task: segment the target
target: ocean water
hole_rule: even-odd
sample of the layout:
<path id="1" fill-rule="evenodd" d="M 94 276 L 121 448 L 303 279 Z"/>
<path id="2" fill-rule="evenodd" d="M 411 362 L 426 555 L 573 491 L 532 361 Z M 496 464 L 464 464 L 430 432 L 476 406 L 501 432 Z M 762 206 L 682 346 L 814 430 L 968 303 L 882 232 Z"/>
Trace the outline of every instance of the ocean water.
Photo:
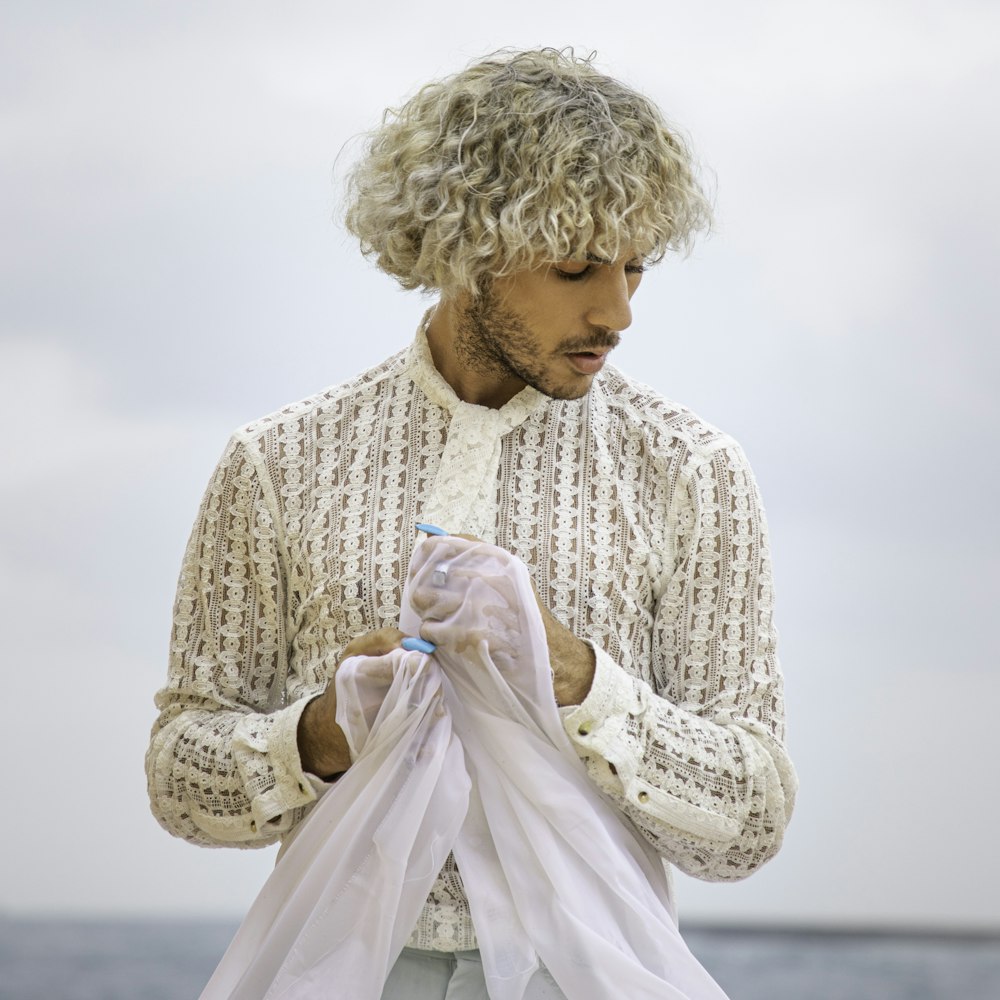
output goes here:
<path id="1" fill-rule="evenodd" d="M 740 928 L 685 927 L 684 934 L 691 948 L 729 994 L 731 1000 L 1000 1000 L 1000 937 L 888 933 L 857 933 L 806 931 L 769 931 Z M 196 1000 L 235 931 L 233 922 L 35 920 L 0 918 L 0 1000 Z M 330 994 L 348 1000 L 349 993 Z"/>

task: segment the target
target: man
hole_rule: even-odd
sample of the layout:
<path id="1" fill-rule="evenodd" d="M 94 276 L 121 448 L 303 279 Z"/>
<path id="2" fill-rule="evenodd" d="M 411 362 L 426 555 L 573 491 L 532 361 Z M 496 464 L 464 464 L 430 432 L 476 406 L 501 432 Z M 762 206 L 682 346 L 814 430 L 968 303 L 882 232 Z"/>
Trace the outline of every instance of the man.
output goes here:
<path id="1" fill-rule="evenodd" d="M 797 780 L 783 745 L 781 681 L 776 659 L 768 540 L 757 487 L 734 440 L 612 368 L 607 359 L 631 321 L 631 300 L 647 267 L 706 227 L 709 213 L 684 146 L 648 100 L 572 55 L 545 50 L 492 56 L 422 90 L 376 129 L 350 183 L 347 223 L 366 253 L 405 287 L 439 292 L 412 345 L 369 372 L 244 427 L 234 435 L 210 484 L 184 560 L 177 597 L 168 684 L 161 692 L 147 765 L 154 814 L 169 831 L 199 844 L 263 846 L 295 829 L 327 785 L 352 765 L 336 716 L 335 666 L 351 655 L 382 655 L 398 646 L 401 595 L 419 521 L 495 543 L 527 564 L 543 611 L 555 695 L 567 733 L 593 780 L 666 860 L 699 879 L 728 880 L 746 877 L 777 852 L 790 814 Z M 384 995 L 411 995 L 418 974 L 440 979 L 439 997 L 475 958 L 476 938 L 461 877 L 451 858 L 437 880 Z"/>

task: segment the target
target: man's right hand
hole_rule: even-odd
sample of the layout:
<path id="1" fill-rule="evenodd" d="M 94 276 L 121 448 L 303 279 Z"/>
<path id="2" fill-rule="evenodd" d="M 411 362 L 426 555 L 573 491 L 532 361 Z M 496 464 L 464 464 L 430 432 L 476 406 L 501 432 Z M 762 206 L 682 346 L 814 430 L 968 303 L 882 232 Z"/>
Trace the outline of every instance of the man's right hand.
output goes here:
<path id="1" fill-rule="evenodd" d="M 297 733 L 297 741 L 302 769 L 327 780 L 345 772 L 352 762 L 345 734 L 336 722 L 336 680 L 331 679 L 323 693 L 310 701 L 300 717 Z M 395 628 L 381 628 L 354 639 L 344 649 L 340 658 L 340 663 L 352 656 L 382 656 L 399 647 L 406 634 Z"/>

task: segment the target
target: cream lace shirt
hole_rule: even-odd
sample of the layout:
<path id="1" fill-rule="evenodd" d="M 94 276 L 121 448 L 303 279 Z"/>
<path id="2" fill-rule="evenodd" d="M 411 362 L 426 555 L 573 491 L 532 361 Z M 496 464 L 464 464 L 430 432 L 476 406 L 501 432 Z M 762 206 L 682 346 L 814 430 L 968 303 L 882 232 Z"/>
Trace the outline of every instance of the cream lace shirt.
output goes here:
<path id="1" fill-rule="evenodd" d="M 183 561 L 175 607 L 168 681 L 155 698 L 159 712 L 146 760 L 153 813 L 170 832 L 199 844 L 253 847 L 272 843 L 302 820 L 324 786 L 301 769 L 295 735 L 306 700 L 322 691 L 349 639 L 398 622 L 402 590 L 419 520 L 479 536 L 515 554 L 528 566 L 541 597 L 559 620 L 595 647 L 597 668 L 592 690 L 580 706 L 563 710 L 563 724 L 592 778 L 667 860 L 698 879 L 742 879 L 777 853 L 791 812 L 797 780 L 785 749 L 781 677 L 775 655 L 771 569 L 764 516 L 754 478 L 736 442 L 607 365 L 583 399 L 560 402 L 527 387 L 498 411 L 461 402 L 437 372 L 421 329 L 411 347 L 350 381 L 253 423 L 234 434 L 209 485 Z M 459 872 L 451 858 L 435 883 L 409 943 L 432 950 L 472 949 L 476 940 Z"/>

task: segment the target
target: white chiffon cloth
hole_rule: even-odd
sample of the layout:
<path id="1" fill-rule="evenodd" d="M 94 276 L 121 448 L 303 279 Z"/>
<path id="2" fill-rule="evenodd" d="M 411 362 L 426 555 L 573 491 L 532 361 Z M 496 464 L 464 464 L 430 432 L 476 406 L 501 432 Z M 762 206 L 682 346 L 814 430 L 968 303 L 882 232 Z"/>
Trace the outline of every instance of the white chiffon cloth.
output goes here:
<path id="1" fill-rule="evenodd" d="M 633 1000 L 725 1000 L 725 995 L 686 947 L 678 932 L 665 871 L 655 852 L 594 786 L 564 732 L 553 694 L 544 628 L 525 565 L 492 545 L 451 536 L 426 538 L 413 553 L 399 627 L 438 645 L 433 655 L 397 650 L 387 656 L 348 658 L 337 671 L 338 720 L 349 741 L 354 763 L 320 801 L 289 842 L 203 994 L 201 1000 L 314 1000 L 334 996 L 377 1000 L 450 850 L 463 874 L 491 1000 L 519 1000 L 540 959 L 569 1000 L 601 1000 L 626 996 Z"/>

